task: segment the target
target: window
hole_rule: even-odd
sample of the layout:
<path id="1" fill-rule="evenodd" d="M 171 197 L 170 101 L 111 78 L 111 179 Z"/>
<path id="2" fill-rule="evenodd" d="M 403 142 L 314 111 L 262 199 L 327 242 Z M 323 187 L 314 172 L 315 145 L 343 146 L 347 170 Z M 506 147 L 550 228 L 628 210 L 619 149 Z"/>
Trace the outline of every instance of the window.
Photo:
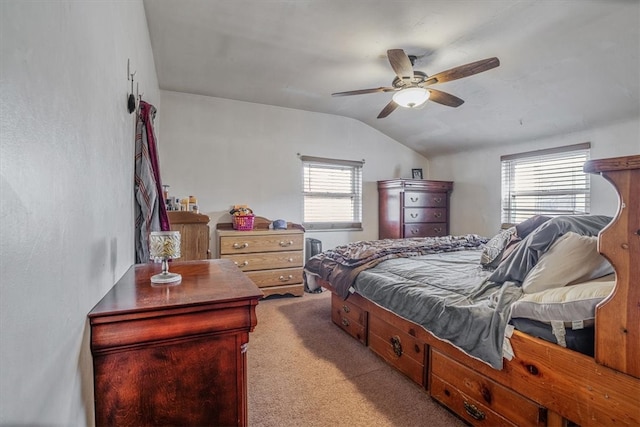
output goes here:
<path id="1" fill-rule="evenodd" d="M 588 214 L 590 209 L 590 175 L 583 172 L 583 165 L 589 158 L 590 143 L 575 145 L 506 156 L 501 156 L 502 170 L 502 223 L 518 223 L 536 214 L 550 216 L 577 214 Z"/>
<path id="2" fill-rule="evenodd" d="M 318 158 L 306 156 L 300 156 L 303 163 L 303 183 L 304 213 L 303 223 L 306 229 L 314 231 L 320 230 L 355 229 L 362 229 L 362 167 L 364 162 Z"/>

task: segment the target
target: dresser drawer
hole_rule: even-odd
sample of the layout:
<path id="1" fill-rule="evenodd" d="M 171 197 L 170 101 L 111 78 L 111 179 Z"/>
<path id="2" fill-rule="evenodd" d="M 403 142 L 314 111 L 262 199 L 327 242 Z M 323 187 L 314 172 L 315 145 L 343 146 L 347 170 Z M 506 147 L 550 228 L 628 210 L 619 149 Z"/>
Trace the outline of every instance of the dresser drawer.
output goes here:
<path id="1" fill-rule="evenodd" d="M 422 223 L 426 222 L 433 223 L 431 222 L 441 223 L 447 219 L 447 208 L 404 208 L 404 223 Z"/>
<path id="2" fill-rule="evenodd" d="M 447 207 L 447 193 L 416 192 L 410 191 L 404 191 L 404 207 Z"/>
<path id="3" fill-rule="evenodd" d="M 425 385 L 425 344 L 415 338 L 380 319 L 375 316 L 369 316 L 369 331 L 376 331 L 370 333 L 368 339 L 371 350 L 423 388 Z"/>
<path id="4" fill-rule="evenodd" d="M 303 267 L 303 256 L 302 251 L 288 251 L 286 252 L 271 252 L 250 254 L 226 255 L 221 255 L 221 258 L 230 258 L 242 271 L 265 270 L 281 268 Z"/>
<path id="5" fill-rule="evenodd" d="M 332 292 L 332 309 L 340 312 L 342 316 L 350 319 L 362 325 L 366 325 L 366 311 L 351 301 L 352 297 L 351 295 L 346 301 L 338 295 Z"/>
<path id="6" fill-rule="evenodd" d="M 430 366 L 431 394 L 434 399 L 438 400 L 472 423 L 479 425 L 516 425 L 520 426 L 531 425 L 545 425 L 546 410 L 527 398 L 487 378 L 475 371 L 449 358 L 436 350 L 432 348 Z M 498 421 L 495 417 L 504 418 L 503 422 Z"/>
<path id="7" fill-rule="evenodd" d="M 359 341 L 364 345 L 367 345 L 367 312 L 358 306 L 347 300 L 344 300 L 336 294 L 332 293 L 332 299 L 331 303 L 332 311 L 332 321 L 338 326 L 350 335 Z"/>
<path id="8" fill-rule="evenodd" d="M 504 426 L 509 426 L 514 427 L 517 425 L 510 422 L 485 406 L 459 392 L 456 388 L 440 379 L 436 376 L 432 376 L 430 386 L 430 391 L 431 397 L 453 411 L 470 424 L 476 426 L 489 426 L 493 427 Z"/>
<path id="9" fill-rule="evenodd" d="M 232 236 L 224 236 L 220 237 L 220 255 L 262 252 L 271 252 L 303 250 L 303 234 L 299 233 L 295 234 L 275 234 L 272 232 L 266 232 L 260 235 L 242 235 L 241 231 Z"/>
<path id="10" fill-rule="evenodd" d="M 447 223 L 414 223 L 412 224 L 405 224 L 404 229 L 404 238 L 419 237 L 432 237 L 443 236 L 447 235 Z"/>
<path id="11" fill-rule="evenodd" d="M 258 271 L 247 271 L 247 275 L 257 286 L 261 288 L 275 286 L 279 286 L 300 283 L 304 282 L 302 277 L 303 269 L 301 268 L 285 268 L 287 269 L 282 269 Z"/>

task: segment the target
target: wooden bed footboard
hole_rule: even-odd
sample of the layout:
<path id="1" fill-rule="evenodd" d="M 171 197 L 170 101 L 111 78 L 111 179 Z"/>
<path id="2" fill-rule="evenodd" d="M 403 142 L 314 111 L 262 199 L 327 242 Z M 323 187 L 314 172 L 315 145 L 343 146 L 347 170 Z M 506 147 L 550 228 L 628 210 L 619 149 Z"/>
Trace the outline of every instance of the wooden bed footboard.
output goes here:
<path id="1" fill-rule="evenodd" d="M 595 359 L 515 330 L 510 340 L 515 356 L 511 361 L 505 361 L 503 370 L 497 370 L 437 338 L 424 328 L 399 316 L 356 293 L 344 300 L 335 293 L 330 283 L 319 279 L 320 285 L 332 291 L 332 319 L 334 323 L 408 377 L 436 400 L 473 425 L 510 425 L 567 426 L 569 421 L 580 426 L 640 425 L 640 289 L 640 156 L 591 161 L 585 164 L 585 172 L 601 174 L 614 185 L 620 197 L 618 213 L 612 222 L 599 236 L 599 249 L 612 263 L 616 272 L 616 285 L 612 294 L 597 309 Z"/>

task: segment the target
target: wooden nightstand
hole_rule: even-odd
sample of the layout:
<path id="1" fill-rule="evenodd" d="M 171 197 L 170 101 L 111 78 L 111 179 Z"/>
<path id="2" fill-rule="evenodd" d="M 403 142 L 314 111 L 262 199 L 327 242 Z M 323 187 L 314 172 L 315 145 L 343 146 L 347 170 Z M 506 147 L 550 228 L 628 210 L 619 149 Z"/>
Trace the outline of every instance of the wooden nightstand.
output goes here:
<path id="1" fill-rule="evenodd" d="M 267 296 L 274 294 L 291 294 L 295 296 L 302 296 L 304 292 L 303 278 L 302 274 L 303 268 L 304 228 L 299 224 L 287 223 L 287 230 L 270 230 L 268 227 L 271 221 L 261 217 L 256 217 L 253 231 L 235 231 L 230 223 L 222 223 L 217 226 L 217 256 L 224 259 L 231 259 L 261 290 Z"/>
<path id="2" fill-rule="evenodd" d="M 228 260 L 171 262 L 170 271 L 182 274 L 181 284 L 152 286 L 149 277 L 161 271 L 161 264 L 143 264 L 132 266 L 88 315 L 91 327 L 91 348 L 94 366 L 95 421 L 97 426 L 119 426 L 168 425 L 195 426 L 212 425 L 243 426 L 247 424 L 246 354 L 249 335 L 257 323 L 255 308 L 263 293 Z"/>

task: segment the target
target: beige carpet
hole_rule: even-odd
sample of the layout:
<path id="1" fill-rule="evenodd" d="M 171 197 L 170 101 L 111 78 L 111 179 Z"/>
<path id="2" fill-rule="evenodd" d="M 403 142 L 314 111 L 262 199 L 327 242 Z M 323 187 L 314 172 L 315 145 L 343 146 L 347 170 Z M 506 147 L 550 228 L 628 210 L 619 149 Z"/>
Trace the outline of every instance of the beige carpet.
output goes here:
<path id="1" fill-rule="evenodd" d="M 250 337 L 248 356 L 248 384 L 249 426 L 439 426 L 463 426 L 462 422 L 429 398 L 428 394 L 408 379 L 384 363 L 380 358 L 335 326 L 330 319 L 330 293 L 326 291 L 319 294 L 305 294 L 301 297 L 268 298 L 259 302 L 257 309 L 258 324 Z"/>

